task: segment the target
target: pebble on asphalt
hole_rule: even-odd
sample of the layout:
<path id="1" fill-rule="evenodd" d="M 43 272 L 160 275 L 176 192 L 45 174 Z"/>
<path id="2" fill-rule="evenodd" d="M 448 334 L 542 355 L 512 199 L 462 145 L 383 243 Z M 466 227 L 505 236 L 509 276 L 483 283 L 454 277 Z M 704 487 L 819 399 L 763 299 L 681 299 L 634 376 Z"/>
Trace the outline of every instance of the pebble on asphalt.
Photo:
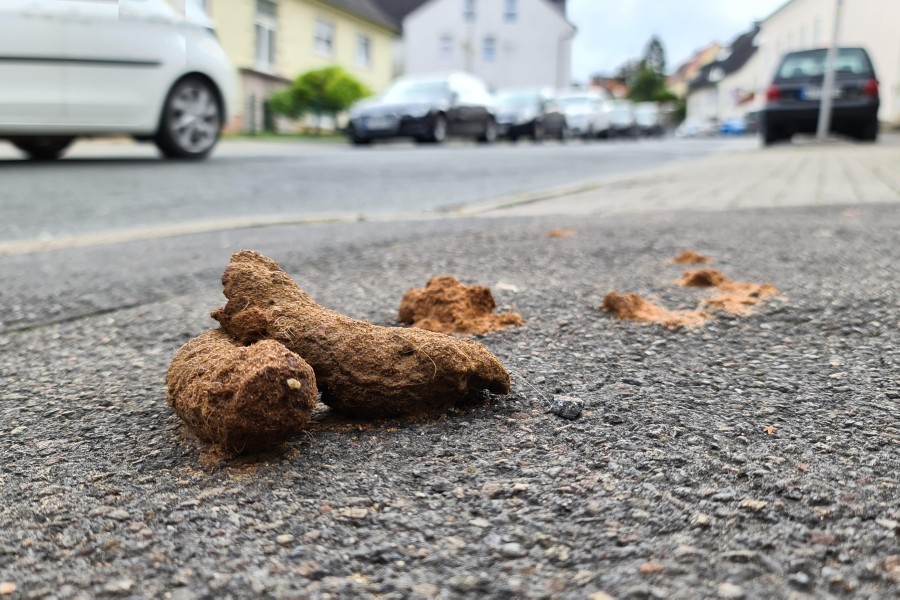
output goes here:
<path id="1" fill-rule="evenodd" d="M 584 407 L 584 401 L 579 398 L 566 396 L 555 396 L 550 407 L 550 412 L 564 419 L 574 420 L 580 416 Z"/>

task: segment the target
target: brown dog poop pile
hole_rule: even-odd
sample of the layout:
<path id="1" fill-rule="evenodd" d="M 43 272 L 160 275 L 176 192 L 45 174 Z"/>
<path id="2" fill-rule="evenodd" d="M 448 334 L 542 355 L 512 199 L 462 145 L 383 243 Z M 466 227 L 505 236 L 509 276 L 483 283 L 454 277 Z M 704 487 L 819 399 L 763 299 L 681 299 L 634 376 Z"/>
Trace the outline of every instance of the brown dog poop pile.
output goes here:
<path id="1" fill-rule="evenodd" d="M 780 293 L 772 284 L 734 281 L 716 269 L 702 268 L 684 272 L 677 284 L 683 287 L 694 288 L 710 288 L 717 291 L 718 295 L 701 299 L 699 306 L 695 309 L 685 310 L 669 310 L 655 304 L 635 294 L 620 294 L 612 290 L 605 297 L 600 308 L 623 320 L 660 324 L 671 329 L 692 328 L 702 325 L 708 320 L 714 318 L 713 312 L 724 312 L 742 316 L 750 314 L 751 308 L 766 298 Z M 686 249 L 670 261 L 677 264 L 711 263 L 714 259 Z"/>
<path id="2" fill-rule="evenodd" d="M 489 288 L 481 286 L 465 286 L 452 276 L 440 276 L 431 278 L 424 289 L 413 288 L 407 291 L 402 300 L 399 311 L 399 320 L 421 329 L 444 333 L 457 333 L 481 335 L 523 323 L 522 317 L 516 313 L 495 314 L 496 302 Z"/>
<path id="3" fill-rule="evenodd" d="M 301 430 L 309 419 L 319 391 L 323 402 L 334 410 L 357 418 L 374 418 L 439 412 L 484 391 L 507 395 L 510 387 L 509 375 L 497 358 L 478 342 L 420 329 L 379 326 L 356 320 L 320 306 L 272 260 L 256 252 L 244 251 L 234 254 L 222 278 L 227 304 L 211 313 L 222 329 L 206 332 L 179 349 L 167 373 L 168 401 L 175 411 L 200 438 L 237 452 L 276 444 Z"/>

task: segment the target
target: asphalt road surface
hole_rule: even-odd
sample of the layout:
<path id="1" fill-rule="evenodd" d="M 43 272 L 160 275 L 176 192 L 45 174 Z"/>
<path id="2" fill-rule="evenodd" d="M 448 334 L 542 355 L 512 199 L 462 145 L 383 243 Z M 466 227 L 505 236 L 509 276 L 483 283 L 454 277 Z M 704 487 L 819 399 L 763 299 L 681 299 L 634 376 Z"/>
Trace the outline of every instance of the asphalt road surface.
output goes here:
<path id="1" fill-rule="evenodd" d="M 579 182 L 703 156 L 717 149 L 757 145 L 756 139 L 728 140 L 664 140 L 586 144 L 581 142 L 482 146 L 463 142 L 440 147 L 391 144 L 359 149 L 332 143 L 305 144 L 266 142 L 225 141 L 210 160 L 200 164 L 161 161 L 152 146 L 129 143 L 89 142 L 74 146 L 65 160 L 44 164 L 21 161 L 11 147 L 0 148 L 0 244 L 146 228 L 172 228 L 189 224 L 196 230 L 215 229 L 250 219 L 292 219 L 316 216 L 373 218 L 447 211 L 472 203 Z"/>
<path id="2" fill-rule="evenodd" d="M 898 446 L 900 442 L 900 348 L 896 232 L 900 224 L 898 206 L 872 206 L 639 215 L 340 224 L 233 231 L 3 258 L 3 306 L 22 305 L 18 326 L 0 334 L 0 588 L 23 598 L 135 597 L 156 598 L 591 598 L 744 598 L 897 597 L 900 589 Z M 311 428 L 273 455 L 225 462 L 209 454 L 167 407 L 164 373 L 177 347 L 213 324 L 207 314 L 224 302 L 218 280 L 232 250 L 254 247 L 275 258 L 322 304 L 379 324 L 393 324 L 403 291 L 444 273 L 496 288 L 500 309 L 521 312 L 526 325 L 480 338 L 512 373 L 514 393 L 434 419 L 351 421 L 321 409 Z M 680 332 L 616 320 L 597 308 L 607 290 L 634 291 L 672 308 L 692 308 L 709 293 L 674 285 L 682 269 L 667 262 L 684 247 L 702 250 L 731 278 L 772 283 L 782 291 L 747 317 L 719 316 L 701 328 Z M 547 411 L 555 395 L 578 397 L 586 405 L 579 419 L 570 422 Z M 547 238 L 550 227 L 571 227 L 574 238 Z M 71 317 L 52 322 L 47 306 Z"/>
<path id="3" fill-rule="evenodd" d="M 899 206 L 887 203 L 697 212 L 682 208 L 641 214 L 476 218 L 327 223 L 227 230 L 0 256 L 0 597 L 25 598 L 574 598 L 896 598 L 900 593 L 900 327 Z M 231 251 L 254 248 L 276 259 L 318 302 L 356 318 L 394 326 L 402 293 L 442 273 L 494 288 L 500 310 L 520 312 L 526 324 L 479 338 L 511 372 L 513 392 L 430 419 L 351 421 L 319 406 L 310 429 L 271 454 L 225 460 L 195 439 L 166 406 L 165 372 L 174 353 L 187 340 L 215 324 L 207 315 L 224 302 L 219 281 Z M 487 155 L 523 178 L 553 155 L 566 178 L 545 168 L 540 187 L 602 175 L 602 163 L 632 152 L 621 168 L 709 152 L 716 144 L 665 142 L 603 147 L 479 147 L 350 149 L 238 145 L 234 149 L 260 159 L 222 157 L 199 167 L 141 159 L 105 160 L 93 156 L 52 165 L 0 164 L 3 211 L 10 197 L 19 213 L 3 212 L 2 228 L 47 219 L 53 236 L 129 227 L 127 196 L 142 199 L 132 221 L 164 225 L 209 218 L 213 194 L 191 209 L 188 195 L 172 200 L 206 169 L 217 175 L 200 183 L 251 207 L 273 178 L 297 192 L 304 188 L 271 163 L 318 164 L 336 199 L 354 188 L 353 208 L 375 184 L 378 163 L 412 178 L 417 167 L 436 176 L 441 158 L 463 156 L 477 173 Z M 669 258 L 688 247 L 715 257 L 715 267 L 736 280 L 771 283 L 781 291 L 743 317 L 718 313 L 702 327 L 679 331 L 617 320 L 598 308 L 607 291 L 636 292 L 669 308 L 694 309 L 710 292 L 676 286 L 681 270 Z M 466 203 L 532 188 L 488 180 L 482 184 L 502 186 L 484 195 L 456 180 Z M 558 394 L 581 399 L 584 412 L 571 422 L 549 411 Z M 77 199 L 92 190 L 104 190 L 105 219 Z M 33 223 L 17 239 L 9 229 L 3 240 L 32 239 L 43 231 Z M 358 163 L 363 184 L 338 180 Z M 398 186 L 408 212 L 415 185 Z M 572 229 L 573 237 L 547 237 L 557 227 Z M 444 192 L 419 184 L 422 199 Z M 157 203 L 188 211 L 171 215 Z M 460 201 L 449 195 L 433 206 Z M 41 206 L 48 194 L 56 211 Z"/>

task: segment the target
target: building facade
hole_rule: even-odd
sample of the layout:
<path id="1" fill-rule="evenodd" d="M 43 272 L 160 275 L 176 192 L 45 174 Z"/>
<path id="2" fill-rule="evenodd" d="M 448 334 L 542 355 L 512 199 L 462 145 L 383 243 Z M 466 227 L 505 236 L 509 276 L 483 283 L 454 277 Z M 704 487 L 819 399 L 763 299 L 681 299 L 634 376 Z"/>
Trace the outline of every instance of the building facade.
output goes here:
<path id="1" fill-rule="evenodd" d="M 871 58 L 880 82 L 881 107 L 878 119 L 895 126 L 900 125 L 900 0 L 843 0 L 842 5 L 838 44 L 842 46 L 860 46 L 866 49 Z M 760 50 L 762 58 L 760 65 L 761 75 L 767 85 L 771 80 L 782 56 L 787 52 L 802 49 L 827 47 L 831 42 L 835 23 L 837 0 L 791 0 L 762 22 Z"/>
<path id="2" fill-rule="evenodd" d="M 751 30 L 739 36 L 728 45 L 719 49 L 714 60 L 701 67 L 697 75 L 688 85 L 687 102 L 687 117 L 693 120 L 721 122 L 732 117 L 744 117 L 750 112 L 758 109 L 763 95 L 760 90 L 764 84 L 759 67 L 761 63 L 759 50 L 760 30 L 759 26 L 754 26 Z"/>
<path id="3" fill-rule="evenodd" d="M 565 17 L 565 1 L 539 0 L 430 0 L 421 4 L 405 16 L 402 23 L 403 41 L 400 53 L 403 73 L 413 75 L 459 70 L 471 73 L 481 78 L 494 88 L 568 87 L 571 81 L 571 51 L 576 29 Z"/>
<path id="4" fill-rule="evenodd" d="M 379 92 L 386 88 L 392 79 L 391 51 L 398 32 L 397 25 L 369 0 L 205 0 L 207 10 L 217 27 L 217 33 L 226 52 L 239 72 L 238 103 L 227 128 L 233 131 L 256 131 L 271 128 L 273 120 L 266 110 L 266 100 L 274 93 L 287 87 L 297 76 L 306 71 L 331 65 L 341 66 L 374 91 Z"/>

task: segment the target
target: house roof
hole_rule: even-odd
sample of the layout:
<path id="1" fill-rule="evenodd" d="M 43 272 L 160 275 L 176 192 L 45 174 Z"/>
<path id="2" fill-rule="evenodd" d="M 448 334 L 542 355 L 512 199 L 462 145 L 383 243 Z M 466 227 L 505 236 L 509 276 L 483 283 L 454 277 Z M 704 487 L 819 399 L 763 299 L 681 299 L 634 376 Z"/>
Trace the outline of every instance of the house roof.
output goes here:
<path id="1" fill-rule="evenodd" d="M 397 27 L 401 27 L 405 17 L 431 0 L 370 0 L 375 4 L 387 15 L 395 22 Z M 567 0 L 545 0 L 560 12 L 565 18 Z"/>
<path id="2" fill-rule="evenodd" d="M 321 0 L 326 4 L 370 22 L 395 32 L 399 32 L 400 26 L 398 22 L 383 9 L 382 4 L 389 4 L 388 0 Z M 394 0 L 398 2 L 403 0 Z"/>
<path id="3" fill-rule="evenodd" d="M 384 13 L 394 21 L 397 27 L 402 26 L 403 19 L 409 14 L 430 0 L 372 0 L 381 10 Z"/>
<path id="4" fill-rule="evenodd" d="M 697 76 L 689 83 L 689 91 L 715 86 L 721 79 L 741 69 L 758 50 L 755 40 L 761 28 L 757 23 L 751 30 L 737 37 L 723 52 L 728 52 L 721 59 L 712 62 L 702 67 Z"/>

